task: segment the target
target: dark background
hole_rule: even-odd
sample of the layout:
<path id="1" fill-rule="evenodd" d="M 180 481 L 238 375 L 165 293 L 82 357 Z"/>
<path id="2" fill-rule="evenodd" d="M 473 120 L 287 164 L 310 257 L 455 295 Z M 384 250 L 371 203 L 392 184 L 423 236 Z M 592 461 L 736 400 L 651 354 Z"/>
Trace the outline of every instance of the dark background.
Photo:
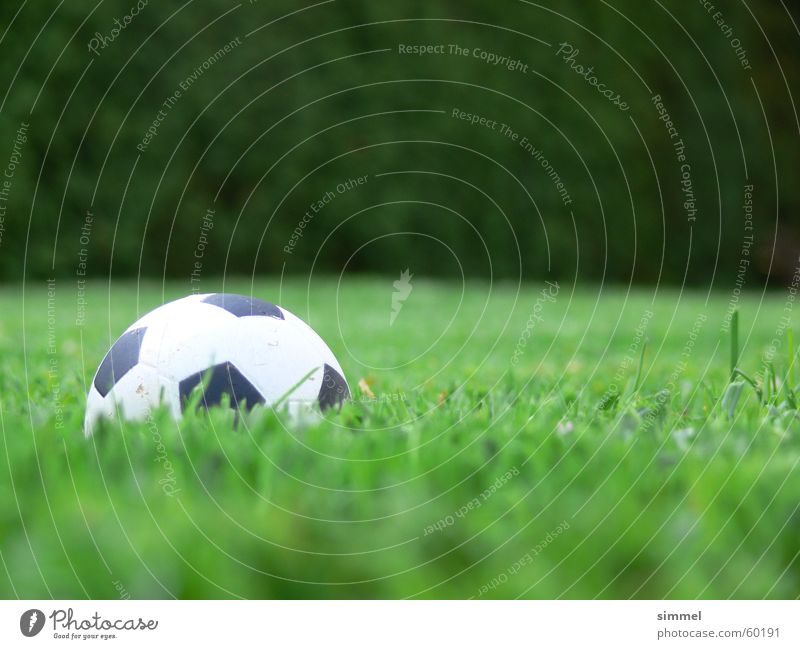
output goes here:
<path id="1" fill-rule="evenodd" d="M 97 56 L 86 47 L 96 31 L 107 37 L 137 2 L 2 3 L 2 24 L 0 166 L 6 167 L 20 123 L 30 124 L 9 195 L 0 244 L 0 277 L 6 280 L 75 273 L 82 255 L 88 276 L 188 277 L 199 258 L 203 274 L 300 273 L 396 273 L 409 266 L 417 276 L 483 276 L 712 284 L 730 288 L 735 279 L 746 232 L 742 206 L 745 184 L 753 184 L 754 245 L 747 277 L 785 283 L 797 264 L 800 191 L 796 92 L 800 57 L 797 8 L 779 1 L 717 2 L 753 68 L 744 70 L 728 38 L 700 2 L 601 1 L 515 2 L 330 2 L 306 9 L 296 2 L 149 2 Z M 453 107 L 505 123 L 541 150 L 565 184 L 573 203 L 566 207 L 544 170 L 517 144 L 495 131 L 452 118 Z M 680 165 L 650 97 L 659 93 L 684 142 L 697 204 L 696 222 L 691 223 L 683 206 Z M 527 73 L 492 66 L 472 56 L 399 54 L 398 44 L 452 44 L 498 53 L 528 64 Z M 217 50 L 238 37 L 242 43 L 205 70 L 168 111 L 145 152 L 136 149 L 165 100 Z M 555 53 L 565 40 L 581 51 L 576 58 L 631 105 L 624 113 L 604 98 Z M 338 195 L 313 218 L 289 255 L 283 250 L 305 211 L 329 190 Z M 340 195 L 336 184 L 366 174 L 367 183 Z M 79 241 L 87 210 L 95 216 L 87 246 Z M 214 208 L 213 229 L 202 231 L 204 213 Z"/>

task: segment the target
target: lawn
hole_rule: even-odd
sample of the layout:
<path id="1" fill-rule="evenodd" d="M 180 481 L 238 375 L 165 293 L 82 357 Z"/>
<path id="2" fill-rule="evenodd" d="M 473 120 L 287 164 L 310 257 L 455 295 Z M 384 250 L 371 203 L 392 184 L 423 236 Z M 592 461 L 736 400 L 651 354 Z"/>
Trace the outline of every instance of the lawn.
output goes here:
<path id="1" fill-rule="evenodd" d="M 414 288 L 391 327 L 392 278 L 340 278 L 283 281 L 204 280 L 202 290 L 249 293 L 279 303 L 310 322 L 338 356 L 354 392 L 354 401 L 316 421 L 292 423 L 284 414 L 258 408 L 235 425 L 231 411 L 192 414 L 176 425 L 161 411 L 149 423 L 108 425 L 88 442 L 81 433 L 86 388 L 109 345 L 138 315 L 189 290 L 188 284 L 78 283 L 66 277 L 49 288 L 44 281 L 0 289 L 0 596 L 32 598 L 425 597 L 630 598 L 793 598 L 800 595 L 800 426 L 795 420 L 790 348 L 785 292 L 745 295 L 739 300 L 739 367 L 755 381 L 730 388 L 730 336 L 724 323 L 730 295 L 669 290 L 501 284 L 470 280 L 451 284 L 412 279 Z"/>

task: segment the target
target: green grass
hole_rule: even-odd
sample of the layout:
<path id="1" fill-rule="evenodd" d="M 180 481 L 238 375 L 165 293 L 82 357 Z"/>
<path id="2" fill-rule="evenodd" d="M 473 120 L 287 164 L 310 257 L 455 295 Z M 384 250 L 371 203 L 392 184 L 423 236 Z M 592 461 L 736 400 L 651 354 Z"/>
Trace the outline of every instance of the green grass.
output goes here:
<path id="1" fill-rule="evenodd" d="M 286 597 L 793 598 L 800 595 L 800 427 L 795 420 L 786 330 L 778 334 L 786 295 L 744 296 L 740 306 L 736 352 L 722 326 L 728 297 L 672 291 L 561 288 L 555 301 L 538 300 L 543 285 L 437 284 L 414 278 L 414 288 L 392 328 L 388 326 L 393 279 L 299 282 L 226 282 L 224 289 L 275 300 L 311 322 L 341 360 L 357 400 L 323 420 L 298 425 L 267 409 L 256 410 L 235 428 L 231 411 L 200 412 L 176 425 L 160 412 L 151 423 L 110 425 L 88 442 L 81 433 L 85 389 L 110 343 L 140 314 L 187 291 L 185 285 L 89 284 L 85 326 L 75 326 L 77 289 L 73 278 L 57 281 L 49 331 L 47 291 L 41 282 L 21 287 L 0 290 L 0 596 L 34 598 Z M 517 344 L 534 307 L 540 316 L 523 348 Z M 356 387 L 360 377 L 368 380 L 379 401 L 367 401 Z M 732 357 L 762 395 L 736 374 L 730 388 Z M 762 361 L 776 335 L 779 341 L 768 372 Z M 57 413 L 52 390 L 59 389 L 63 419 Z M 221 290 L 222 282 L 208 283 L 203 290 Z"/>

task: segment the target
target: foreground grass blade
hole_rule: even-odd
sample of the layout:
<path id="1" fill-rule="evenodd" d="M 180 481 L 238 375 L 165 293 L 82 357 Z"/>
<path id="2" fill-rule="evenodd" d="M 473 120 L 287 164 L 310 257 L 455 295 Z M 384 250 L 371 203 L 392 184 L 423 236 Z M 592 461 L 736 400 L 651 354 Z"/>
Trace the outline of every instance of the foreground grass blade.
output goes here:
<path id="1" fill-rule="evenodd" d="M 737 308 L 733 313 L 731 318 L 730 339 L 730 380 L 733 381 L 735 376 L 739 358 L 738 331 L 739 313 Z"/>

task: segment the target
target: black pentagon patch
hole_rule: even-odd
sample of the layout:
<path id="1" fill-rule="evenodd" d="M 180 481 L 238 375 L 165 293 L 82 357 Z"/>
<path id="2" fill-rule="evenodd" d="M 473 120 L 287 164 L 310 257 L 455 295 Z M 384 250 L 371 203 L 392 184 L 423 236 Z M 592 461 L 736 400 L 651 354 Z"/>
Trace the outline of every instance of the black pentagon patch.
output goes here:
<path id="1" fill-rule="evenodd" d="M 237 410 L 244 404 L 248 410 L 258 403 L 264 403 L 264 398 L 254 385 L 230 362 L 225 362 L 214 366 L 204 371 L 192 375 L 179 382 L 179 392 L 183 411 L 187 406 L 192 392 L 208 376 L 203 393 L 202 402 L 206 408 L 221 404 L 223 395 L 227 394 L 230 399 L 230 405 Z"/>
<path id="2" fill-rule="evenodd" d="M 225 293 L 215 293 L 203 299 L 202 301 L 222 308 L 237 317 L 250 316 L 268 316 L 283 320 L 284 316 L 280 309 L 275 305 L 269 302 L 256 298 L 249 297 L 237 294 Z"/>
<path id="3" fill-rule="evenodd" d="M 103 360 L 94 379 L 95 388 L 104 397 L 108 394 L 117 382 L 131 369 L 138 363 L 139 354 L 146 327 L 142 327 L 125 333 L 116 341 Z"/>
<path id="4" fill-rule="evenodd" d="M 319 405 L 322 411 L 334 406 L 338 406 L 345 400 L 350 398 L 350 393 L 345 379 L 333 368 L 325 363 L 322 384 L 318 396 Z"/>

